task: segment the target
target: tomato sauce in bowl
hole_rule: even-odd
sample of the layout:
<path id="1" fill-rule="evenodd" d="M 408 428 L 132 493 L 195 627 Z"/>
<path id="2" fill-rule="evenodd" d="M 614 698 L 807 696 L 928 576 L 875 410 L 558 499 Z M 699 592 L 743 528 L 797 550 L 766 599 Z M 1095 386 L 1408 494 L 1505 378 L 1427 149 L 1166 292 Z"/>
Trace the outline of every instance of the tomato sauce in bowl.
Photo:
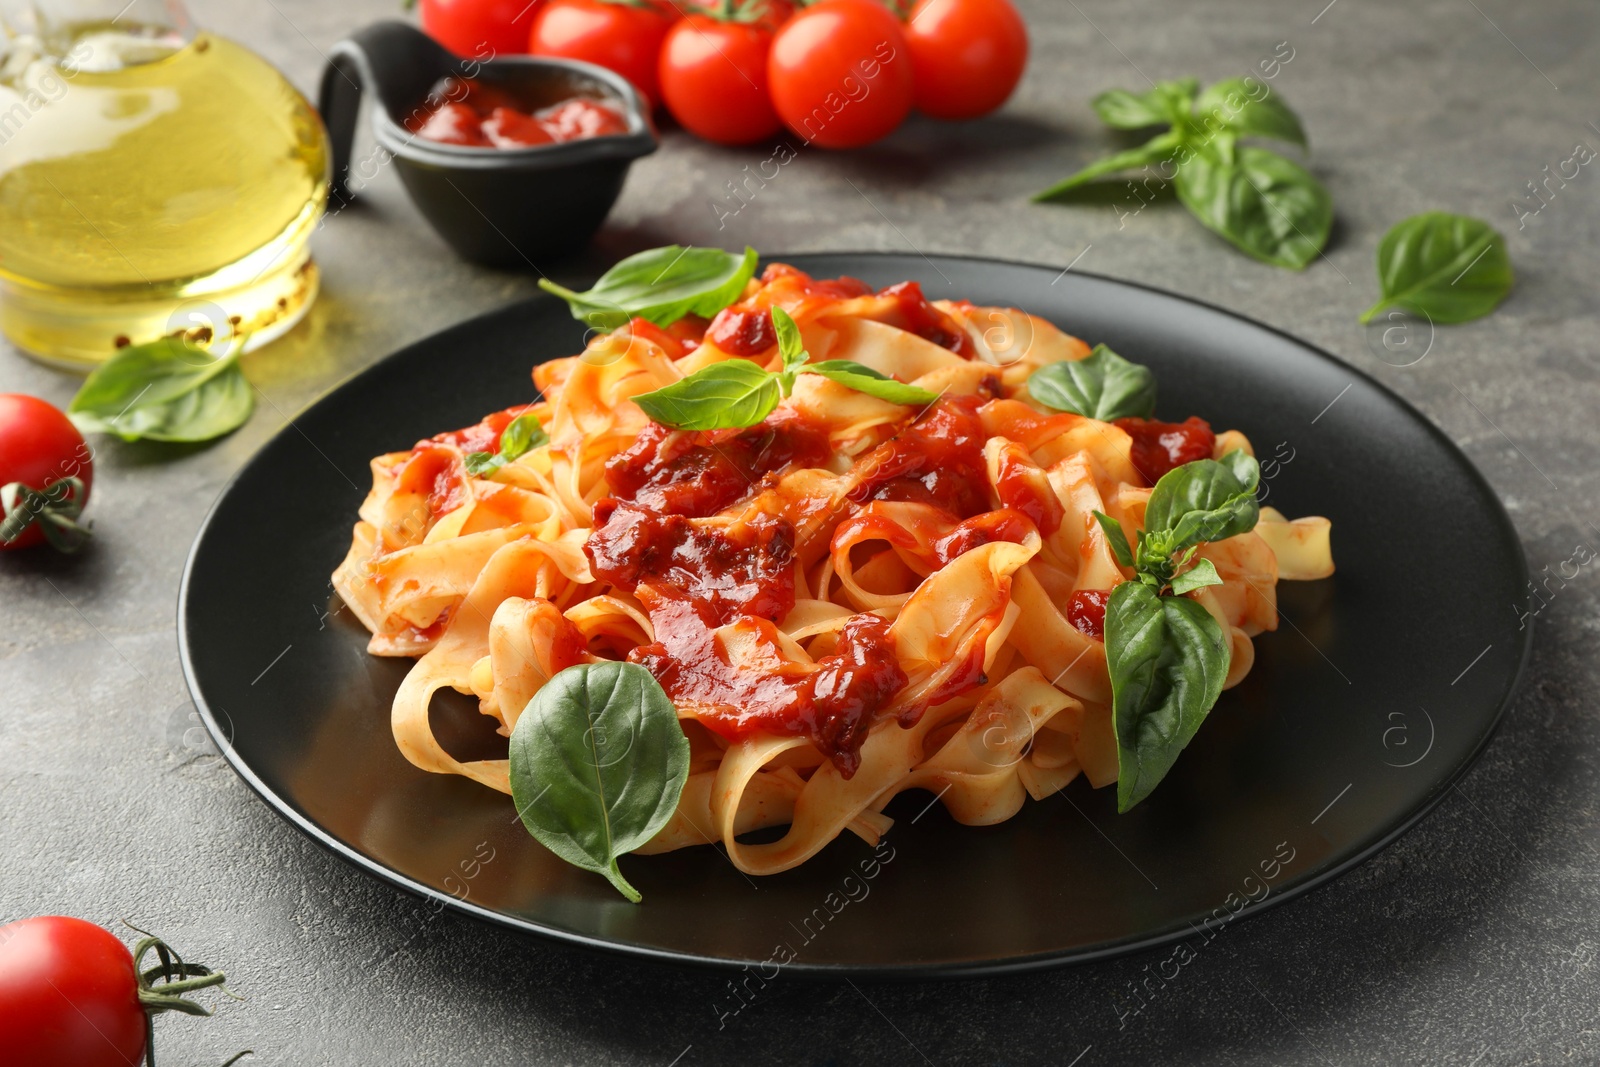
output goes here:
<path id="1" fill-rule="evenodd" d="M 596 98 L 579 96 L 534 110 L 523 104 L 504 88 L 474 79 L 449 76 L 436 83 L 421 106 L 405 119 L 405 128 L 418 137 L 438 143 L 469 147 L 518 149 L 563 143 L 589 138 L 622 135 L 629 132 L 628 120 L 619 108 Z"/>

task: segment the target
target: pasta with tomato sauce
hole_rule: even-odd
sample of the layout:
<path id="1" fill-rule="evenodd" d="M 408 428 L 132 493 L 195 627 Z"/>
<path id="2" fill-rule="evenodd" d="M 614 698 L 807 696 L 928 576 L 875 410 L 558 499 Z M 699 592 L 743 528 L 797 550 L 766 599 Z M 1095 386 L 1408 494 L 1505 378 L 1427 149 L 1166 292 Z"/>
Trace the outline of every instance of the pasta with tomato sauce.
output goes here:
<path id="1" fill-rule="evenodd" d="M 1176 465 L 1252 448 L 1237 430 L 1216 433 L 1198 417 L 1176 425 L 1134 418 L 1108 422 L 1048 409 L 1028 394 L 1028 378 L 1046 364 L 1089 358 L 1090 347 L 1044 320 L 1013 309 L 925 299 L 915 282 L 876 291 L 853 279 L 822 280 L 773 264 L 710 322 L 691 315 L 664 329 L 641 319 L 593 339 L 583 353 L 534 368 L 540 400 L 372 460 L 373 483 L 334 585 L 370 633 L 373 655 L 416 657 L 392 705 L 393 734 L 405 758 L 424 770 L 461 775 L 509 794 L 507 760 L 457 761 L 429 728 L 429 700 L 444 686 L 472 696 L 507 735 L 532 695 L 571 665 L 620 658 L 646 667 L 671 699 L 690 747 L 690 771 L 674 816 L 639 853 L 719 842 L 743 872 L 768 875 L 803 863 L 845 830 L 875 844 L 891 823 L 883 808 L 900 791 L 927 789 L 963 824 L 997 824 L 1083 774 L 1097 788 L 1117 781 L 1118 756 L 1102 627 L 1109 593 L 1130 578 L 1094 513 L 1107 514 L 1134 538 L 1154 483 Z M 930 404 L 899 404 L 805 373 L 765 419 L 745 429 L 681 431 L 653 422 L 633 399 L 728 359 L 780 367 L 771 308 L 787 311 L 813 360 L 845 360 L 937 396 Z M 1229 646 L 1225 686 L 1237 684 L 1253 665 L 1252 636 L 1277 628 L 1276 582 L 1330 575 L 1329 523 L 1262 508 L 1254 530 L 1198 547 L 1222 582 L 1187 594 L 1218 622 Z M 550 439 L 478 476 L 468 473 L 469 454 L 494 451 L 504 429 L 521 414 L 533 414 Z M 749 830 L 788 827 L 752 843 Z"/>

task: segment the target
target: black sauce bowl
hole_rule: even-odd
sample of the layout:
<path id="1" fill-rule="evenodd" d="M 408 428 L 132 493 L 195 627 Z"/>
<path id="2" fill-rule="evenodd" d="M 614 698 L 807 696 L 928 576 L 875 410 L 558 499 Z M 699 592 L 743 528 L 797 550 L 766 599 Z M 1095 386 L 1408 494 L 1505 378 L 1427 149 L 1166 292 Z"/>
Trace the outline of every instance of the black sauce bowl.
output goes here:
<path id="1" fill-rule="evenodd" d="M 458 58 L 413 26 L 392 19 L 370 25 L 332 47 L 321 84 L 319 106 L 330 136 L 333 160 L 331 192 L 335 205 L 348 202 L 352 148 L 363 90 L 374 96 L 373 125 L 379 153 L 356 168 L 363 176 L 392 159 L 412 200 L 436 231 L 464 258 L 493 267 L 531 267 L 537 258 L 557 257 L 577 251 L 594 235 L 615 203 L 633 160 L 656 150 L 657 137 L 642 98 L 625 78 L 599 66 L 565 59 L 519 56 L 483 60 Z M 406 119 L 423 108 L 432 87 L 445 76 L 472 78 L 504 89 L 531 111 L 577 96 L 597 98 L 618 108 L 628 120 L 628 133 L 518 149 L 457 146 L 421 139 L 406 129 Z"/>

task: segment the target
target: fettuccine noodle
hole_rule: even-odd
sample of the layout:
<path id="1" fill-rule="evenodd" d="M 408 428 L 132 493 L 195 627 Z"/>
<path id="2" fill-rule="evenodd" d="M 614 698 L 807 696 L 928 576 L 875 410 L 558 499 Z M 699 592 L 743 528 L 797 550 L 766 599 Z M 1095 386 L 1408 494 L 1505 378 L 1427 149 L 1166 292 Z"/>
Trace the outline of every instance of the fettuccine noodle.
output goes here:
<path id="1" fill-rule="evenodd" d="M 653 672 L 676 706 L 693 761 L 675 816 L 640 853 L 720 841 L 741 871 L 765 875 L 797 866 L 847 830 L 874 844 L 890 825 L 884 805 L 905 789 L 930 790 L 960 823 L 997 824 L 1082 775 L 1098 788 L 1118 777 L 1101 617 L 1106 593 L 1126 578 L 1092 513 L 1102 510 L 1134 536 L 1158 470 L 1147 469 L 1151 432 L 1047 410 L 1028 396 L 1027 377 L 1044 364 L 1088 357 L 1088 345 L 1021 311 L 925 299 L 912 282 L 877 293 L 849 279 L 821 283 L 779 264 L 749 284 L 741 300 L 711 323 L 691 317 L 664 331 L 641 320 L 593 340 L 581 355 L 540 364 L 532 374 L 543 399 L 372 461 L 373 485 L 334 585 L 370 633 L 373 655 L 417 657 L 392 706 L 393 735 L 405 758 L 424 770 L 461 775 L 509 794 L 506 760 L 457 761 L 429 728 L 429 700 L 445 686 L 472 696 L 507 735 L 527 702 L 556 672 L 579 663 L 628 657 Z M 746 430 L 685 432 L 654 425 L 632 400 L 720 360 L 747 358 L 776 369 L 768 308 L 783 307 L 797 323 L 812 361 L 846 359 L 940 395 L 932 406 L 901 406 L 808 373 L 764 423 Z M 1252 636 L 1277 627 L 1276 582 L 1332 574 L 1328 521 L 1263 510 L 1256 530 L 1200 547 L 1224 582 L 1193 593 L 1231 640 L 1230 687 L 1253 666 Z M 465 454 L 495 448 L 502 428 L 523 411 L 535 414 L 551 439 L 483 478 L 466 474 Z M 1208 428 L 1185 438 L 1211 458 L 1251 444 L 1236 430 L 1212 436 Z M 749 844 L 748 830 L 787 826 L 778 839 Z"/>

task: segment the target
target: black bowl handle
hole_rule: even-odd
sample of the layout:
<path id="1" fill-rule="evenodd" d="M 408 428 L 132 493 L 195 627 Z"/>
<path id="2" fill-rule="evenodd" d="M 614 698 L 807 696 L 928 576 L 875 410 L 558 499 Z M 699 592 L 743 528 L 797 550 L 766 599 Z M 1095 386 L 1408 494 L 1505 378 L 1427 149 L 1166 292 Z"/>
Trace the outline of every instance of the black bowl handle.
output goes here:
<path id="1" fill-rule="evenodd" d="M 366 27 L 331 47 L 319 90 L 319 109 L 328 132 L 332 155 L 331 196 L 340 206 L 351 199 L 348 186 L 352 152 L 363 92 L 371 92 L 377 105 L 386 108 L 392 117 L 423 98 L 440 77 L 457 72 L 463 62 L 415 27 L 396 20 L 385 20 Z"/>

